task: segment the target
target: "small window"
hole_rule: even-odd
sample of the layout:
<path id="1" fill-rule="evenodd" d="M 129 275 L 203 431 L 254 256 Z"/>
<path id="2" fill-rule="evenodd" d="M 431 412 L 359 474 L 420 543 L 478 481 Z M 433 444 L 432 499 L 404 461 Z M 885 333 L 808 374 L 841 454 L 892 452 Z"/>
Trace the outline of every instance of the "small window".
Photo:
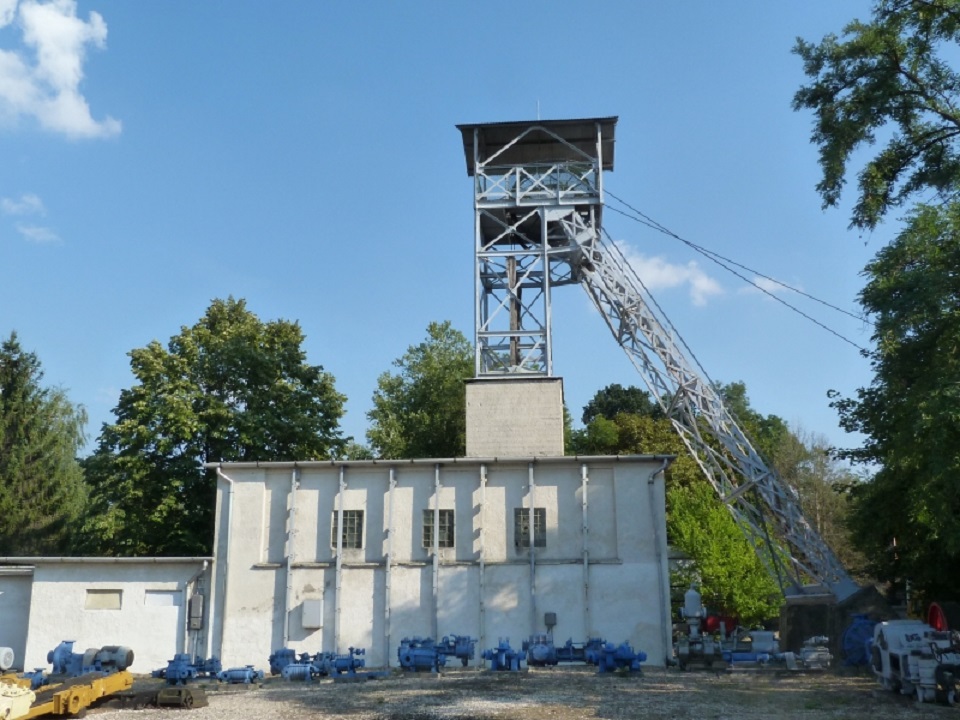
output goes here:
<path id="1" fill-rule="evenodd" d="M 343 510 L 342 548 L 346 549 L 363 547 L 363 516 L 364 514 L 362 510 Z M 338 526 L 338 513 L 334 511 L 333 518 L 331 540 L 331 546 L 337 548 Z"/>
<path id="2" fill-rule="evenodd" d="M 530 546 L 530 530 L 529 526 L 530 512 L 529 508 L 516 508 L 514 512 L 514 539 L 516 548 L 526 548 Z M 534 547 L 546 547 L 546 508 L 534 508 L 533 512 L 534 528 Z"/>
<path id="3" fill-rule="evenodd" d="M 453 548 L 455 535 L 454 530 L 454 510 L 448 510 L 440 509 L 439 514 L 438 548 Z M 434 509 L 423 510 L 423 547 L 428 549 L 433 547 L 434 535 L 433 537 L 434 523 Z"/>
<path id="4" fill-rule="evenodd" d="M 85 609 L 90 610 L 120 610 L 122 603 L 122 590 L 116 589 L 88 589 L 86 592 Z"/>
<path id="5" fill-rule="evenodd" d="M 181 605 L 182 595 L 182 591 L 152 590 L 145 590 L 145 606 L 152 607 L 173 607 Z"/>

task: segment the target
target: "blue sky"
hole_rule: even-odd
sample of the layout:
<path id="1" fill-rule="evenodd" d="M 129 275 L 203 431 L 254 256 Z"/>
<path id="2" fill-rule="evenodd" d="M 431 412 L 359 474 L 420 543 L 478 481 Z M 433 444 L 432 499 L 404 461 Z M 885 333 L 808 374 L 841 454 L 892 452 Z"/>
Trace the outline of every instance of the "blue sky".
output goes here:
<path id="1" fill-rule="evenodd" d="M 869 12 L 869 2 L 733 0 L 567 2 L 333 1 L 0 0 L 0 336 L 16 330 L 24 347 L 39 354 L 47 383 L 61 386 L 89 412 L 91 445 L 131 377 L 127 352 L 197 322 L 213 298 L 242 297 L 261 319 L 297 319 L 306 333 L 307 359 L 331 372 L 348 401 L 342 430 L 362 442 L 377 377 L 436 320 L 449 320 L 469 337 L 473 333 L 472 194 L 456 124 L 545 118 L 619 116 L 615 171 L 605 179 L 607 188 L 684 238 L 853 312 L 863 267 L 894 230 L 888 226 L 867 237 L 847 229 L 850 207 L 821 211 L 816 148 L 809 143 L 812 116 L 791 111 L 791 97 L 804 79 L 800 60 L 789 52 L 797 36 L 814 40 Z M 825 396 L 831 387 L 847 394 L 870 382 L 869 366 L 855 348 L 774 302 L 673 240 L 608 211 L 604 226 L 625 247 L 671 320 L 714 381 L 745 381 L 754 407 L 840 445 L 848 443 Z M 611 383 L 643 385 L 583 292 L 571 286 L 554 295 L 554 364 L 574 418 L 597 390 Z M 870 344 L 865 324 L 796 298 L 790 300 L 858 345 Z"/>

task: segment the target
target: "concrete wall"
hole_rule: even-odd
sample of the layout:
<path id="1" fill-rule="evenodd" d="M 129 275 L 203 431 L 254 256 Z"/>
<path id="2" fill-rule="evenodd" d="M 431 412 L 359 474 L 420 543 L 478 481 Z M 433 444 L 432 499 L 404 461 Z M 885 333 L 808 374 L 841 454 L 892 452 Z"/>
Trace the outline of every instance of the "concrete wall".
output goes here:
<path id="1" fill-rule="evenodd" d="M 36 564 L 33 572 L 29 629 L 22 658 L 25 668 L 47 667 L 46 654 L 64 640 L 75 640 L 74 653 L 111 644 L 131 647 L 136 657 L 131 672 L 145 673 L 164 666 L 178 652 L 196 652 L 206 657 L 204 631 L 187 634 L 187 594 L 194 592 L 198 573 L 204 573 L 202 561 L 171 562 L 167 559 L 142 559 L 119 562 L 106 559 L 76 559 L 71 562 L 43 561 Z"/>
<path id="2" fill-rule="evenodd" d="M 23 662 L 26 650 L 30 612 L 33 567 L 0 567 L 0 647 L 11 647 L 15 655 L 15 668 L 24 669 Z"/>
<path id="3" fill-rule="evenodd" d="M 299 652 L 346 651 L 350 646 L 366 648 L 368 666 L 395 665 L 397 648 L 402 637 L 459 634 L 479 638 L 479 649 L 494 647 L 500 637 L 509 637 L 516 649 L 529 634 L 545 631 L 544 612 L 557 613 L 556 639 L 581 641 L 597 636 L 647 652 L 651 663 L 662 664 L 669 651 L 669 610 L 662 457 L 474 461 L 467 459 L 438 465 L 425 461 L 392 464 L 383 462 L 224 464 L 218 488 L 213 649 L 226 665 L 265 664 L 270 652 L 285 645 Z M 423 548 L 423 513 L 436 505 L 454 512 L 455 543 L 453 548 Z M 330 533 L 338 508 L 363 511 L 363 547 L 336 554 Z M 519 546 L 514 535 L 515 508 L 531 508 L 546 510 L 546 545 L 532 548 Z M 320 628 L 303 621 L 317 609 L 321 614 Z"/>
<path id="4" fill-rule="evenodd" d="M 466 384 L 466 457 L 505 457 L 564 456 L 563 395 L 562 379 L 554 377 L 520 378 L 502 380 L 489 378 L 468 380 Z"/>

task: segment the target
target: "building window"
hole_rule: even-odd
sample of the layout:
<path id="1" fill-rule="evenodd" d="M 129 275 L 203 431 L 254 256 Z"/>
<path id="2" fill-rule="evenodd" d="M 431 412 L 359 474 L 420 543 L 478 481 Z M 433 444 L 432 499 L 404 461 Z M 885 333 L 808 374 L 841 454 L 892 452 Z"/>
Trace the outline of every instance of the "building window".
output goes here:
<path id="1" fill-rule="evenodd" d="M 363 516 L 364 514 L 362 510 L 343 510 L 343 529 L 340 535 L 342 539 L 342 546 L 344 549 L 353 548 L 363 548 Z M 338 526 L 338 513 L 334 511 L 333 516 L 331 539 L 331 546 L 337 548 Z"/>
<path id="2" fill-rule="evenodd" d="M 516 508 L 514 512 L 514 540 L 516 548 L 525 548 L 530 547 L 530 530 L 529 526 L 530 512 L 529 508 Z M 534 508 L 533 512 L 534 530 L 534 547 L 546 547 L 546 508 Z"/>
<path id="3" fill-rule="evenodd" d="M 122 590 L 116 589 L 86 589 L 85 609 L 90 610 L 120 610 L 122 605 Z"/>
<path id="4" fill-rule="evenodd" d="M 145 592 L 145 598 L 144 605 L 150 607 L 179 607 L 182 603 L 183 591 L 159 590 L 153 590 L 147 589 Z"/>
<path id="5" fill-rule="evenodd" d="M 440 509 L 439 515 L 438 548 L 454 548 L 454 510 L 448 510 Z M 423 511 L 423 547 L 428 549 L 433 547 L 434 535 L 434 510 L 431 509 Z"/>

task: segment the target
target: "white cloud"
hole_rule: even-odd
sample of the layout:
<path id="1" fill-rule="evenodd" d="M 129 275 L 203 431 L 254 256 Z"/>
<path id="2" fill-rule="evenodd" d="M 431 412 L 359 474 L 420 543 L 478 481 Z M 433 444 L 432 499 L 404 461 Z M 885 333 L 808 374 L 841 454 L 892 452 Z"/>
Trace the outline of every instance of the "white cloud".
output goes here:
<path id="1" fill-rule="evenodd" d="M 0 0 L 0 28 L 10 24 L 14 19 L 16 12 L 17 0 Z"/>
<path id="2" fill-rule="evenodd" d="M 16 215 L 45 214 L 45 209 L 42 200 L 37 196 L 33 194 L 22 194 L 19 199 L 5 198 L 0 198 L 0 212 L 6 215 Z"/>
<path id="3" fill-rule="evenodd" d="M 88 21 L 77 18 L 76 0 L 21 0 L 18 6 L 15 0 L 0 0 L 0 28 L 16 19 L 23 36 L 24 49 L 33 52 L 32 64 L 23 51 L 0 50 L 0 113 L 14 119 L 23 116 L 34 116 L 44 128 L 76 138 L 112 137 L 121 131 L 121 123 L 109 116 L 102 121 L 93 120 L 88 103 L 78 89 L 83 79 L 83 65 L 88 47 L 105 48 L 107 25 L 98 13 L 90 12 Z"/>
<path id="4" fill-rule="evenodd" d="M 17 231 L 26 239 L 36 244 L 56 244 L 61 242 L 60 237 L 53 231 L 46 227 L 21 224 L 16 225 Z"/>
<path id="5" fill-rule="evenodd" d="M 624 242 L 617 242 L 618 247 L 646 287 L 652 291 L 687 286 L 691 301 L 694 305 L 701 306 L 706 304 L 710 296 L 722 294 L 723 290 L 719 283 L 702 270 L 694 260 L 684 264 L 674 264 L 658 256 L 648 256 L 638 252 Z"/>

